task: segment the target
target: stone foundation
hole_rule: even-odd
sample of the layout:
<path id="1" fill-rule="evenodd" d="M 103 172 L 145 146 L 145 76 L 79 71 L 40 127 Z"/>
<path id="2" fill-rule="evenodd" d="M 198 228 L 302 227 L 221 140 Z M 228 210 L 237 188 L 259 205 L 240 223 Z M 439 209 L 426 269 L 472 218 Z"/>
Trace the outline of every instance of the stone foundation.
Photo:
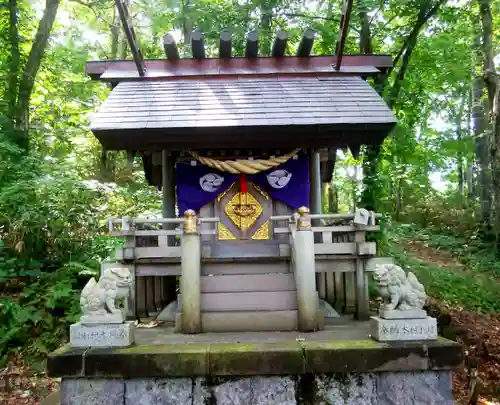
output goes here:
<path id="1" fill-rule="evenodd" d="M 433 341 L 382 343 L 369 338 L 369 322 L 351 322 L 327 327 L 322 331 L 308 333 L 290 332 L 211 333 L 192 335 L 173 334 L 173 328 L 136 328 L 136 344 L 126 348 L 64 346 L 47 356 L 48 377 L 62 378 L 61 393 L 61 405 L 68 405 L 299 405 L 452 405 L 451 371 L 462 363 L 462 347 L 458 344 L 442 338 Z"/>
<path id="2" fill-rule="evenodd" d="M 184 378 L 166 379 L 162 378 L 140 379 L 63 379 L 61 387 L 61 405 L 217 405 L 407 405 L 454 405 L 451 390 L 451 371 L 428 371 L 426 372 L 395 372 L 348 374 L 333 374 L 265 377 L 257 376 L 242 378 Z"/>

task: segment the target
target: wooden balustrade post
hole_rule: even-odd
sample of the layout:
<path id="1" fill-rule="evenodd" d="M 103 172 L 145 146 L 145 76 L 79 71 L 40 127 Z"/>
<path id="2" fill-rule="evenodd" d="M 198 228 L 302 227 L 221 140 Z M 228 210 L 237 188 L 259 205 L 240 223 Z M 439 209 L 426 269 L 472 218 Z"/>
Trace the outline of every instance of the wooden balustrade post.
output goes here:
<path id="1" fill-rule="evenodd" d="M 359 246 L 365 242 L 365 231 L 355 231 L 355 241 L 357 245 L 356 253 L 357 253 L 355 273 L 356 289 L 356 299 L 355 318 L 359 320 L 365 320 L 369 319 L 369 298 L 367 295 L 367 289 L 365 271 L 365 260 L 360 257 L 360 251 Z"/>
<path id="2" fill-rule="evenodd" d="M 314 239 L 309 213 L 309 209 L 302 206 L 299 210 L 299 216 L 297 224 L 297 230 L 293 239 L 293 258 L 295 266 L 295 276 L 297 292 L 298 308 L 298 322 L 299 330 L 303 332 L 313 331 L 318 328 L 318 299 L 316 291 L 315 268 Z"/>
<path id="3" fill-rule="evenodd" d="M 182 314 L 181 329 L 182 333 L 194 334 L 201 332 L 201 306 L 200 287 L 201 279 L 200 275 L 201 265 L 201 254 L 200 237 L 197 226 L 197 220 L 196 213 L 192 210 L 187 210 L 184 214 L 184 223 L 182 240 L 181 245 L 181 278 L 180 282 L 181 286 Z"/>

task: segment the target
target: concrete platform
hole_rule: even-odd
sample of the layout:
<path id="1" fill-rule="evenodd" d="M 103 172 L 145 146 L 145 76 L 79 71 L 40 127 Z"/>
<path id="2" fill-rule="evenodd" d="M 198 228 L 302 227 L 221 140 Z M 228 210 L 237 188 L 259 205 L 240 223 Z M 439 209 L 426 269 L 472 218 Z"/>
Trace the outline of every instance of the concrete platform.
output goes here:
<path id="1" fill-rule="evenodd" d="M 195 335 L 173 334 L 173 327 L 166 326 L 140 325 L 136 331 L 136 344 L 128 348 L 72 348 L 66 345 L 49 355 L 47 362 L 48 376 L 53 377 L 88 378 L 127 378 L 219 376 L 294 375 L 312 373 L 357 373 L 409 371 L 451 370 L 462 362 L 462 347 L 458 344 L 439 337 L 438 341 L 416 342 L 382 343 L 372 340 L 369 335 L 369 322 L 358 322 L 342 317 L 332 324 L 326 325 L 325 330 L 313 333 L 283 332 L 207 333 Z"/>

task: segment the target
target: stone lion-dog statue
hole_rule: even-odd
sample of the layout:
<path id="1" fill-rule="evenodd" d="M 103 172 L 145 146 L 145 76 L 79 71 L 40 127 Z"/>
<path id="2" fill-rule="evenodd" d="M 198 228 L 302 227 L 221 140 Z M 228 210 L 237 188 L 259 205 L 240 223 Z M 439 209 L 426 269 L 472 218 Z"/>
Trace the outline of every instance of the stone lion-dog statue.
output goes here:
<path id="1" fill-rule="evenodd" d="M 132 281 L 132 277 L 128 268 L 107 268 L 97 282 L 94 277 L 89 280 L 81 292 L 80 303 L 81 308 L 84 315 L 98 315 L 117 314 L 121 313 L 121 309 L 116 307 L 116 298 L 120 297 L 120 289 L 125 288 L 130 288 Z"/>
<path id="2" fill-rule="evenodd" d="M 418 310 L 422 309 L 426 301 L 427 296 L 423 285 L 418 280 L 415 275 L 411 272 L 406 273 L 401 267 L 393 264 L 380 264 L 375 267 L 373 275 L 378 290 L 384 301 L 383 310 L 399 310 L 403 311 L 414 310 Z"/>

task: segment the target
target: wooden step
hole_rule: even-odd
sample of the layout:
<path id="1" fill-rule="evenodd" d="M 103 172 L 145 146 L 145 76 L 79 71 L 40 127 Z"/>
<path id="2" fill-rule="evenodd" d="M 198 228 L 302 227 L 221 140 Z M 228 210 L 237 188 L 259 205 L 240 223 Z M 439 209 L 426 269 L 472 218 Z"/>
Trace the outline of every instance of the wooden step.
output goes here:
<path id="1" fill-rule="evenodd" d="M 296 291 L 275 291 L 271 292 L 242 292 L 220 293 L 201 293 L 201 312 L 223 312 L 246 311 L 284 311 L 297 309 L 297 296 Z M 178 295 L 178 311 L 182 311 L 181 300 L 182 294 Z"/>
<path id="2" fill-rule="evenodd" d="M 295 278 L 292 273 L 281 274 L 277 273 L 268 273 L 270 274 L 223 275 L 201 276 L 201 293 L 215 293 L 220 292 L 224 293 L 233 292 L 259 292 L 282 291 L 296 291 Z"/>
<path id="3" fill-rule="evenodd" d="M 202 332 L 224 332 L 279 331 L 290 331 L 297 330 L 298 326 L 297 313 L 296 309 L 287 311 L 274 311 L 252 312 L 243 311 L 237 312 L 206 312 L 201 314 Z M 175 328 L 176 332 L 180 332 L 181 318 L 181 313 L 176 314 Z"/>
<path id="4" fill-rule="evenodd" d="M 249 258 L 247 261 L 234 261 L 208 262 L 202 263 L 202 275 L 205 276 L 212 274 L 213 275 L 233 275 L 256 274 L 281 273 L 290 273 L 290 265 L 288 261 L 262 261 L 264 260 L 254 261 Z"/>

